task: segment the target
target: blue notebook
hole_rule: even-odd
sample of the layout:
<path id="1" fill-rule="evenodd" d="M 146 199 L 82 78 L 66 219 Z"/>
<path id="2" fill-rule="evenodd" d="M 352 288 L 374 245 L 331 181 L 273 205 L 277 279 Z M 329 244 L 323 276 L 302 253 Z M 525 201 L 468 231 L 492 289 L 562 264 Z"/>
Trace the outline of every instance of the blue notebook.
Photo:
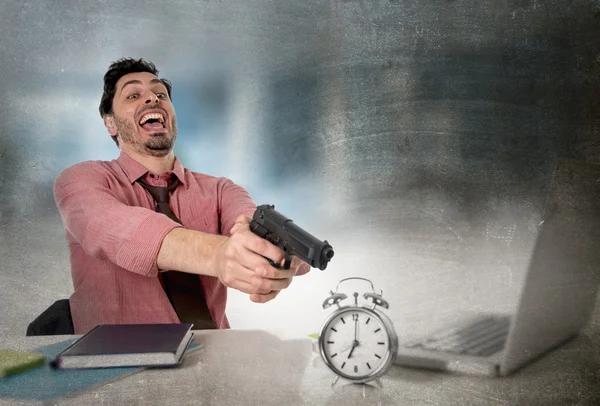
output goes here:
<path id="1" fill-rule="evenodd" d="M 58 355 L 77 340 L 73 339 L 34 349 L 29 351 L 46 355 L 46 364 L 42 367 L 19 374 L 0 379 L 0 399 L 5 398 L 33 401 L 47 401 L 59 398 L 102 385 L 141 371 L 146 368 L 132 367 L 104 368 L 92 369 L 55 369 L 50 366 L 50 362 Z M 188 350 L 195 349 L 200 344 L 190 343 Z"/>
<path id="2" fill-rule="evenodd" d="M 193 325 L 188 323 L 173 323 L 171 324 L 110 324 L 98 325 L 72 344 L 58 355 L 52 365 L 58 368 L 86 368 L 160 366 L 175 366 L 180 363 L 193 336 L 191 329 Z"/>

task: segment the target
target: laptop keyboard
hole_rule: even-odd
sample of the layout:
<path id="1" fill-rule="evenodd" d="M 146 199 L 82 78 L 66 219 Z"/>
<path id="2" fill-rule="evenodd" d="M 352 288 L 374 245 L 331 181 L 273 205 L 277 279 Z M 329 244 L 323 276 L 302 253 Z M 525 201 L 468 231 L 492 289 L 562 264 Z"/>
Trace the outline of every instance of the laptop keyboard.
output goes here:
<path id="1" fill-rule="evenodd" d="M 427 350 L 443 351 L 452 353 L 473 355 L 480 356 L 489 356 L 501 350 L 504 346 L 508 333 L 510 322 L 509 316 L 487 316 L 473 321 L 464 326 L 445 329 L 406 345 L 409 348 L 419 348 Z"/>

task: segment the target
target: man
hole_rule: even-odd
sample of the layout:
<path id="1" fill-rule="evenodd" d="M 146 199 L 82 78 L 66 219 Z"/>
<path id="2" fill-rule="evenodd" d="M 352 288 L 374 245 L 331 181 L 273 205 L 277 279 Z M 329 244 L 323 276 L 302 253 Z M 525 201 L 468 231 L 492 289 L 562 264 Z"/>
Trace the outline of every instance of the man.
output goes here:
<path id="1" fill-rule="evenodd" d="M 284 255 L 279 248 L 250 232 L 249 221 L 256 207 L 246 191 L 228 179 L 208 176 L 185 169 L 173 152 L 177 131 L 175 111 L 171 101 L 172 88 L 168 80 L 158 78 L 158 69 L 149 61 L 122 58 L 113 63 L 105 75 L 100 110 L 105 126 L 121 151 L 118 159 L 110 161 L 89 161 L 70 166 L 58 176 L 54 185 L 55 199 L 64 223 L 70 254 L 74 292 L 70 299 L 75 334 L 83 334 L 99 324 L 140 323 L 175 323 L 193 318 L 196 328 L 230 328 L 225 312 L 228 287 L 247 293 L 253 302 L 263 303 L 275 298 L 280 291 L 288 287 L 294 276 L 308 272 L 311 267 L 295 257 L 290 270 L 280 270 L 270 265 L 266 257 L 280 264 Z M 177 301 L 181 295 L 199 302 L 181 310 Z M 191 308 L 192 314 L 208 308 L 204 315 L 181 316 Z"/>

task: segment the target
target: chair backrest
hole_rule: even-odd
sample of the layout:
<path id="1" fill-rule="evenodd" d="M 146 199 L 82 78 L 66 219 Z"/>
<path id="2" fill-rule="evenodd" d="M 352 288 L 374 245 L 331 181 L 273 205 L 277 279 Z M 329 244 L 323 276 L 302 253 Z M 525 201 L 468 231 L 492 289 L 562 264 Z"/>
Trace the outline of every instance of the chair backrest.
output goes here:
<path id="1" fill-rule="evenodd" d="M 55 302 L 43 312 L 32 322 L 27 326 L 26 336 L 57 335 L 70 335 L 74 334 L 74 328 L 71 313 L 69 299 L 60 299 Z"/>

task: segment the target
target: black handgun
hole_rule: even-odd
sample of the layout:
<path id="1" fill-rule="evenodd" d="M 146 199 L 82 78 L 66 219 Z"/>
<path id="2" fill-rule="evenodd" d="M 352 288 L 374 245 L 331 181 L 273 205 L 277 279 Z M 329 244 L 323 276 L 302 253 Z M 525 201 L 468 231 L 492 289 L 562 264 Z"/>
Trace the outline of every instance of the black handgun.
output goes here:
<path id="1" fill-rule="evenodd" d="M 250 225 L 250 229 L 257 235 L 269 241 L 279 247 L 283 251 L 285 258 L 283 268 L 267 258 L 270 264 L 275 267 L 281 269 L 289 269 L 293 255 L 298 257 L 313 267 L 325 270 L 334 253 L 332 246 L 326 241 L 321 241 L 296 225 L 292 220 L 287 218 L 275 210 L 273 205 L 262 205 L 257 207 Z"/>

